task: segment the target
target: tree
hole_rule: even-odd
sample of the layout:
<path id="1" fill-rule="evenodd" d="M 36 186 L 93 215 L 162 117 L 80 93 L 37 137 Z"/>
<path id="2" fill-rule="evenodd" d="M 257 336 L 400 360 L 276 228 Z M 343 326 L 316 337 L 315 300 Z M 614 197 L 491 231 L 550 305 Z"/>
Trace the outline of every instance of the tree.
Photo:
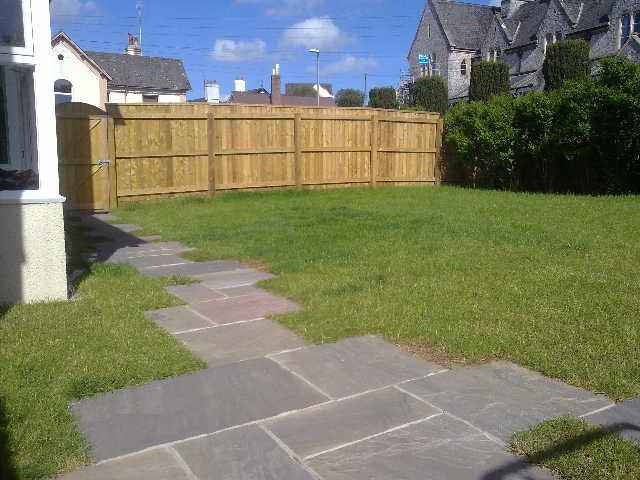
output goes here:
<path id="1" fill-rule="evenodd" d="M 509 71 L 509 67 L 507 63 L 503 61 L 497 61 L 493 62 L 487 61 L 477 61 L 472 64 L 470 79 L 469 96 L 469 101 L 488 101 L 491 96 L 503 93 L 509 93 L 510 89 Z"/>
<path id="2" fill-rule="evenodd" d="M 292 95 L 297 96 L 312 97 L 316 97 L 317 93 L 314 85 L 308 84 L 301 84 L 292 89 Z"/>
<path id="3" fill-rule="evenodd" d="M 411 107 L 422 107 L 427 111 L 438 112 L 443 116 L 449 106 L 448 97 L 448 90 L 441 76 L 431 76 L 429 77 L 421 77 L 415 81 L 412 94 L 411 103 Z"/>
<path id="4" fill-rule="evenodd" d="M 396 92 L 394 88 L 389 86 L 390 87 L 376 87 L 370 90 L 369 95 L 369 102 L 368 106 L 372 108 L 397 109 L 398 107 L 398 102 Z"/>
<path id="5" fill-rule="evenodd" d="M 584 40 L 566 40 L 568 41 L 557 42 L 547 46 L 545 59 L 543 63 L 542 70 L 545 81 L 545 90 L 549 91 L 554 90 L 562 86 L 566 81 L 571 80 L 579 81 L 585 78 L 590 74 L 589 46 Z"/>
<path id="6" fill-rule="evenodd" d="M 347 89 L 339 89 L 335 96 L 335 100 L 338 107 L 362 107 L 364 102 L 364 93 L 359 90 L 346 88 Z"/>

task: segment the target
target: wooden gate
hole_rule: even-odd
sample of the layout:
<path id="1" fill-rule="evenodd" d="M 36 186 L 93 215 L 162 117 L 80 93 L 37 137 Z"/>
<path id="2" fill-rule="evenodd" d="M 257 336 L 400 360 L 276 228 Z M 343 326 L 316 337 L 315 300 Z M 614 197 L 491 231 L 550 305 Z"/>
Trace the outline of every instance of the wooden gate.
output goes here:
<path id="1" fill-rule="evenodd" d="M 66 198 L 64 209 L 100 212 L 108 212 L 110 203 L 110 155 L 108 141 L 108 118 L 106 113 L 98 108 L 88 104 L 72 102 L 56 105 L 56 122 L 58 147 L 60 194 Z"/>

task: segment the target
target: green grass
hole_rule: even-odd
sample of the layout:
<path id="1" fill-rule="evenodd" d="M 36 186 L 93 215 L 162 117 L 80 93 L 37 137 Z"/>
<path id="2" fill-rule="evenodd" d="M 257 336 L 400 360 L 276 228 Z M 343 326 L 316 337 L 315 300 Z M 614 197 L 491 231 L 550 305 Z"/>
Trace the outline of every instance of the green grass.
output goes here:
<path id="1" fill-rule="evenodd" d="M 593 426 L 583 420 L 566 416 L 541 422 L 538 426 L 516 434 L 512 437 L 510 445 L 512 451 L 534 464 L 547 467 L 562 479 L 573 480 L 637 480 L 640 476 L 640 450 L 630 442 L 623 439 L 616 433 L 606 428 Z"/>
<path id="2" fill-rule="evenodd" d="M 363 188 L 327 191 L 279 191 L 224 194 L 214 199 L 192 198 L 163 202 L 126 204 L 114 212 L 124 220 L 144 227 L 146 234 L 160 234 L 166 240 L 177 240 L 197 249 L 184 255 L 197 261 L 227 258 L 269 266 L 278 277 L 261 284 L 269 289 L 301 303 L 306 309 L 276 317 L 282 323 L 313 342 L 331 342 L 344 337 L 374 333 L 396 343 L 438 347 L 471 362 L 495 358 L 513 361 L 575 385 L 622 400 L 640 393 L 640 198 L 532 195 L 441 187 L 437 188 Z"/>
<path id="3" fill-rule="evenodd" d="M 87 446 L 75 426 L 69 407 L 72 400 L 162 378 L 190 372 L 205 367 L 203 363 L 144 315 L 143 311 L 182 304 L 177 298 L 167 293 L 163 287 L 181 280 L 177 278 L 150 279 L 142 276 L 126 264 L 94 264 L 89 275 L 79 284 L 76 300 L 0 307 L 0 478 L 34 479 L 50 477 L 61 471 L 72 469 L 89 462 Z M 71 237 L 76 238 L 80 235 L 76 230 Z"/>

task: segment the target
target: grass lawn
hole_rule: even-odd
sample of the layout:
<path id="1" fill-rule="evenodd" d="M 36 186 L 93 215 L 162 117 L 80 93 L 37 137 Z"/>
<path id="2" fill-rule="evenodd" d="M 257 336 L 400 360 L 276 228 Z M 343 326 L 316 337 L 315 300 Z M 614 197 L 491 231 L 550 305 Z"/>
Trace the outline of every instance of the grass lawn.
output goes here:
<path id="1" fill-rule="evenodd" d="M 166 202 L 126 204 L 114 212 L 124 220 L 144 227 L 145 234 L 161 234 L 164 240 L 176 240 L 197 249 L 184 255 L 196 261 L 230 258 L 270 268 L 278 277 L 261 285 L 304 305 L 306 309 L 278 316 L 277 320 L 310 341 L 324 342 L 371 333 L 445 361 L 472 362 L 502 357 L 569 383 L 622 400 L 640 392 L 640 197 L 600 197 L 535 195 L 441 187 L 437 188 L 356 188 L 343 190 L 246 192 L 221 195 L 214 199 L 191 198 Z"/>
<path id="2" fill-rule="evenodd" d="M 576 418 L 565 416 L 543 422 L 534 428 L 514 435 L 510 443 L 511 450 L 532 463 L 550 468 L 558 477 L 568 480 L 637 480 L 640 476 L 640 450 L 631 443 L 623 439 L 616 433 L 602 427 L 597 427 Z"/>
<path id="3" fill-rule="evenodd" d="M 125 264 L 96 264 L 80 285 L 74 301 L 0 307 L 0 478 L 9 480 L 47 478 L 61 471 L 75 468 L 89 461 L 86 444 L 76 428 L 68 407 L 72 400 L 156 379 L 194 371 L 204 367 L 204 363 L 193 355 L 169 335 L 144 316 L 143 311 L 181 304 L 177 298 L 167 293 L 163 287 L 181 280 L 177 278 L 148 279 Z M 75 234 L 74 247 L 87 248 L 87 243 Z"/>

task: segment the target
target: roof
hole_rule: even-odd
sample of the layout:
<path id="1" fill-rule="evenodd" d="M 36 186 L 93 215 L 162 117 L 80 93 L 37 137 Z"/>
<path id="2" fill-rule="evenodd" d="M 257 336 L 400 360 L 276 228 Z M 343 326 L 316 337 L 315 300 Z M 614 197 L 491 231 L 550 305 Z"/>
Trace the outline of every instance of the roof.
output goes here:
<path id="1" fill-rule="evenodd" d="M 575 28 L 575 32 L 572 32 L 572 35 L 578 32 L 595 29 L 608 26 L 609 19 L 609 15 L 616 0 L 582 0 L 585 2 L 582 13 Z"/>
<path id="2" fill-rule="evenodd" d="M 449 45 L 460 49 L 479 50 L 484 40 L 489 29 L 495 12 L 499 11 L 499 7 L 493 7 L 482 5 L 437 0 L 432 3 L 447 38 Z"/>
<path id="3" fill-rule="evenodd" d="M 112 78 L 108 85 L 141 88 L 148 88 L 183 91 L 192 90 L 182 63 L 180 59 L 99 52 L 86 51 L 85 53 Z"/>
<path id="4" fill-rule="evenodd" d="M 312 86 L 315 90 L 315 83 L 285 83 L 285 95 L 291 95 L 294 90 L 298 87 L 303 86 Z M 321 88 L 325 89 L 330 95 L 333 95 L 332 88 L 332 84 L 320 83 Z"/>
<path id="5" fill-rule="evenodd" d="M 111 78 L 107 72 L 106 72 L 97 64 L 92 59 L 88 57 L 86 53 L 61 30 L 59 30 L 51 39 L 52 48 L 61 43 L 65 44 L 78 58 L 88 64 L 89 68 L 95 71 L 99 75 L 105 77 L 109 82 Z"/>
<path id="6" fill-rule="evenodd" d="M 229 96 L 228 103 L 252 104 L 257 105 L 271 105 L 270 96 L 268 93 L 260 93 L 246 92 L 232 91 Z"/>
<path id="7" fill-rule="evenodd" d="M 234 91 L 230 93 L 228 101 L 230 103 L 234 103 L 260 105 L 271 105 L 271 95 L 264 93 L 240 92 Z M 317 106 L 317 97 L 310 97 L 287 95 L 280 95 L 281 100 L 280 105 L 285 106 Z M 320 107 L 335 107 L 336 105 L 332 97 L 320 97 Z"/>
<path id="8" fill-rule="evenodd" d="M 505 22 L 513 37 L 513 41 L 509 47 L 512 48 L 522 47 L 534 43 L 538 40 L 537 35 L 540 29 L 540 27 L 549 7 L 549 2 L 541 1 L 528 2 L 520 6 L 509 20 Z"/>

